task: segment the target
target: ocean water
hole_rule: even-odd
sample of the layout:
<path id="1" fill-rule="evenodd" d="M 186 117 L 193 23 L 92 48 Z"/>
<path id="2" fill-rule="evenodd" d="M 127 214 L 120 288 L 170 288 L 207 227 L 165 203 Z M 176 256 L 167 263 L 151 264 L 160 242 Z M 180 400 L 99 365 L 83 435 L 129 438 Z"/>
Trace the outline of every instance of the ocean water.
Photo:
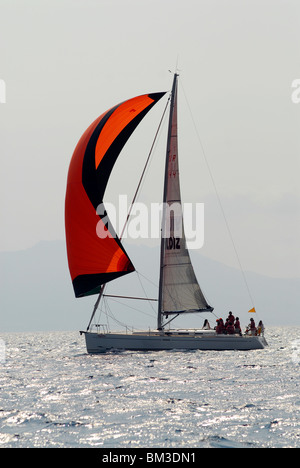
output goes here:
<path id="1" fill-rule="evenodd" d="M 37 447 L 162 448 L 243 447 L 247 448 L 272 447 L 300 447 L 300 328 L 268 328 L 266 335 L 269 345 L 267 349 L 247 352 L 179 351 L 108 353 L 104 355 L 90 355 L 86 354 L 84 338 L 75 332 L 17 333 L 0 333 L 0 447 Z"/>

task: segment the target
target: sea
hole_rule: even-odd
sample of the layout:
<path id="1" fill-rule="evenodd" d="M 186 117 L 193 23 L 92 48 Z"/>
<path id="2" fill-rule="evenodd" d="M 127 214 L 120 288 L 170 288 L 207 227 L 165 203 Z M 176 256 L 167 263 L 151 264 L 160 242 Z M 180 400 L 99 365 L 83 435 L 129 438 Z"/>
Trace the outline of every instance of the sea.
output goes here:
<path id="1" fill-rule="evenodd" d="M 0 333 L 0 448 L 84 448 L 117 449 L 159 448 L 169 450 L 178 448 L 187 449 L 216 448 L 300 448 L 300 327 L 273 328 L 266 329 L 266 338 L 270 346 L 263 350 L 247 351 L 170 351 L 148 352 L 111 352 L 101 355 L 87 355 L 84 338 L 77 332 Z"/>

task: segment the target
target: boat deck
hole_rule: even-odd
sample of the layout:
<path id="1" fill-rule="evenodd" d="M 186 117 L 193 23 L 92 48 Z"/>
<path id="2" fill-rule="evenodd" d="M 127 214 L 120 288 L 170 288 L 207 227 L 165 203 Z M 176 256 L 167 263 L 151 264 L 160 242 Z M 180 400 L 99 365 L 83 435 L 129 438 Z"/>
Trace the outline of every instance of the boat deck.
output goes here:
<path id="1" fill-rule="evenodd" d="M 231 335 L 221 335 L 212 330 L 186 330 L 166 331 L 150 331 L 127 333 L 102 333 L 84 332 L 86 341 L 87 349 L 89 353 L 98 353 L 107 351 L 111 349 L 126 350 L 139 350 L 143 351 L 152 350 L 172 350 L 176 349 L 195 350 L 241 350 L 262 349 L 268 344 L 263 336 L 254 336 L 246 335 L 240 336 L 239 334 Z"/>
<path id="2" fill-rule="evenodd" d="M 215 330 L 190 329 L 178 329 L 174 330 L 170 329 L 172 330 L 157 331 L 159 330 L 137 331 L 132 332 L 132 335 L 149 336 L 185 336 L 212 335 L 216 335 L 216 334 Z"/>

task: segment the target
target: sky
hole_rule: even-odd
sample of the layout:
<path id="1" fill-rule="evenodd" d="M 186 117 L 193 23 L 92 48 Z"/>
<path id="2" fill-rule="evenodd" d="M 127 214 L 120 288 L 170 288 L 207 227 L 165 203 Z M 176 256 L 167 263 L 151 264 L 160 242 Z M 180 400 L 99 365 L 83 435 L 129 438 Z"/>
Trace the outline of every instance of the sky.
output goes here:
<path id="1" fill-rule="evenodd" d="M 5 103 L 0 101 L 0 214 L 1 220 L 0 251 L 13 251 L 29 248 L 41 241 L 64 239 L 64 201 L 68 168 L 73 151 L 81 135 L 94 119 L 115 104 L 140 94 L 170 90 L 173 78 L 169 71 L 179 70 L 179 150 L 182 196 L 186 201 L 205 203 L 205 240 L 201 254 L 230 266 L 237 266 L 237 259 L 231 241 L 231 235 L 243 269 L 278 278 L 300 278 L 299 238 L 300 234 L 300 126 L 300 104 L 292 101 L 292 83 L 300 77 L 300 4 L 298 0 L 29 0 L 0 0 L 0 77 L 6 88 Z M 140 174 L 166 101 L 161 101 L 145 119 L 128 143 L 113 174 L 106 196 L 108 201 L 114 200 L 117 190 L 132 195 Z M 165 126 L 153 157 L 141 200 L 160 202 L 163 189 L 157 187 L 163 180 Z M 222 205 L 221 211 L 215 191 L 215 187 Z"/>

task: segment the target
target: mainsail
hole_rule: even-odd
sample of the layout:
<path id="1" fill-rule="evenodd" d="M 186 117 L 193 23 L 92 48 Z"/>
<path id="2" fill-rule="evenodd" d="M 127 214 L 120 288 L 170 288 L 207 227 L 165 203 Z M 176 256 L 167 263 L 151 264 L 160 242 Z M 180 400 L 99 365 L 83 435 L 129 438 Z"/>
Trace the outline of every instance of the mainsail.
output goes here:
<path id="1" fill-rule="evenodd" d="M 158 325 L 158 329 L 163 328 L 163 315 L 167 315 L 196 312 L 204 312 L 214 310 L 208 304 L 201 290 L 195 275 L 186 244 L 181 206 L 181 199 L 179 177 L 178 152 L 177 119 L 177 83 L 178 75 L 175 74 L 173 83 L 166 160 L 164 194 L 163 199 L 164 205 L 161 246 L 160 285 L 159 296 Z"/>
<path id="2" fill-rule="evenodd" d="M 98 117 L 88 128 L 82 136 L 76 147 L 71 160 L 68 176 L 65 205 L 65 217 L 66 239 L 69 267 L 76 298 L 99 293 L 102 284 L 134 271 L 134 267 L 115 233 L 107 229 L 107 217 L 105 212 L 97 213 L 97 207 L 103 203 L 103 198 L 110 174 L 117 159 L 123 147 L 134 130 L 148 112 L 161 98 L 166 93 L 158 93 L 139 96 L 119 104 Z M 97 236 L 97 230 L 103 232 L 108 231 L 106 236 Z"/>

